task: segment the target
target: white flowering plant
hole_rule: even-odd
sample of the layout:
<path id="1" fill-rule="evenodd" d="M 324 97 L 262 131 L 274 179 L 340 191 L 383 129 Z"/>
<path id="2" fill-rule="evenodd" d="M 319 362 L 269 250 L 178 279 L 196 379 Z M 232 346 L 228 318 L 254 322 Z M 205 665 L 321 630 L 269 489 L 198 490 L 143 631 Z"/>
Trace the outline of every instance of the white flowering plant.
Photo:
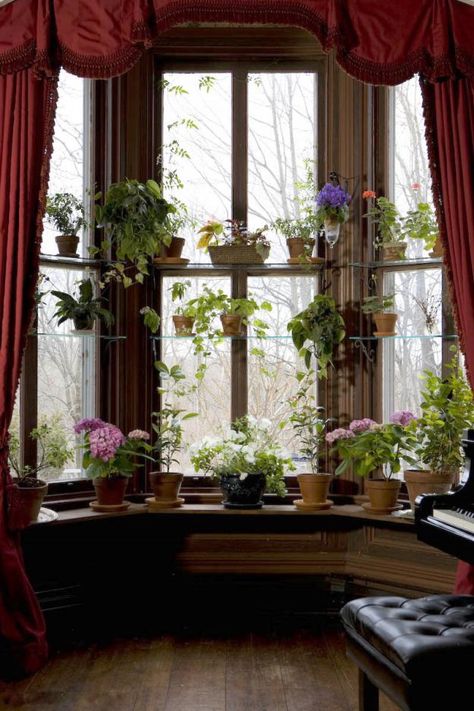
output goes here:
<path id="1" fill-rule="evenodd" d="M 258 420 L 249 415 L 235 421 L 218 437 L 206 437 L 200 442 L 190 447 L 191 460 L 196 472 L 202 471 L 205 475 L 209 475 L 219 479 L 224 475 L 239 474 L 242 481 L 250 474 L 264 474 L 266 481 L 266 490 L 281 496 L 285 496 L 286 490 L 284 480 L 285 472 L 296 469 L 290 456 L 275 440 L 272 430 L 272 423 L 267 419 Z"/>

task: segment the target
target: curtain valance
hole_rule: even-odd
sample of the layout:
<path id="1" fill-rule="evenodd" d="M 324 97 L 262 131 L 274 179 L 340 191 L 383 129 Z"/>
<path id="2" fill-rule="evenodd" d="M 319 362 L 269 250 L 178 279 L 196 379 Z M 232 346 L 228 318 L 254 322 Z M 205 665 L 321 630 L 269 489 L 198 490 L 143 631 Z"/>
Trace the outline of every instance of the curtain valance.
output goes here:
<path id="1" fill-rule="evenodd" d="M 397 84 L 419 72 L 432 80 L 462 75 L 474 75 L 474 7 L 457 0 L 350 0 L 236 0 L 232 3 L 221 0 L 100 0 L 15 0 L 0 7 L 0 73 L 11 73 L 34 65 L 37 71 L 44 72 L 59 64 L 77 75 L 98 78 L 119 75 L 131 67 L 138 59 L 145 47 L 152 45 L 162 31 L 182 23 L 194 21 L 237 23 L 274 23 L 300 26 L 316 34 L 325 49 L 336 48 L 339 63 L 353 76 L 369 83 Z"/>

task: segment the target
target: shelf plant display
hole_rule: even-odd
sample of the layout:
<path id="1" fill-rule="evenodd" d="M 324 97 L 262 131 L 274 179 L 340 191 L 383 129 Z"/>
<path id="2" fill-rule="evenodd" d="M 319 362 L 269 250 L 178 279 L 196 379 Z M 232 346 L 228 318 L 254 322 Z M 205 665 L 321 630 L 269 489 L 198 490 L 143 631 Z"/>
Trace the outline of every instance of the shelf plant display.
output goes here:
<path id="1" fill-rule="evenodd" d="M 377 337 L 394 336 L 396 333 L 395 328 L 398 316 L 395 312 L 390 310 L 394 308 L 395 300 L 395 294 L 378 296 L 377 295 L 365 297 L 361 307 L 363 313 L 371 314 L 375 323 L 376 329 L 373 334 Z"/>
<path id="2" fill-rule="evenodd" d="M 90 248 L 90 252 L 93 256 L 99 254 L 106 256 L 110 248 L 114 248 L 116 260 L 112 269 L 105 275 L 105 280 L 112 278 L 122 282 L 125 287 L 130 286 L 134 281 L 142 283 L 148 272 L 149 261 L 160 255 L 161 246 L 170 246 L 172 236 L 165 226 L 168 216 L 175 212 L 175 207 L 163 198 L 160 186 L 153 180 L 148 180 L 144 183 L 134 180 L 125 179 L 110 186 L 104 196 L 100 192 L 96 196 L 96 218 L 98 227 L 106 230 L 106 237 L 102 242 L 100 248 Z M 134 279 L 126 273 L 126 261 L 131 262 L 134 268 Z"/>
<path id="3" fill-rule="evenodd" d="M 58 230 L 58 234 L 55 238 L 58 249 L 59 256 L 78 258 L 77 248 L 79 241 L 78 233 L 82 229 L 88 226 L 84 216 L 84 205 L 76 196 L 70 193 L 56 193 L 47 198 L 45 214 L 48 221 Z"/>
<path id="4" fill-rule="evenodd" d="M 137 467 L 136 458 L 150 458 L 151 447 L 148 442 L 150 438 L 149 434 L 142 430 L 136 429 L 125 435 L 116 425 L 106 422 L 99 418 L 85 418 L 76 423 L 74 429 L 75 435 L 83 435 L 83 443 L 80 447 L 83 451 L 83 464 L 87 477 L 92 479 L 96 494 L 96 500 L 90 503 L 92 509 L 99 511 L 125 510 L 131 504 L 123 501 L 128 482 Z"/>
<path id="5" fill-rule="evenodd" d="M 209 221 L 198 231 L 200 238 L 197 245 L 199 249 L 207 249 L 213 264 L 245 264 L 262 263 L 268 258 L 270 251 L 270 244 L 265 234 L 268 229 L 267 225 L 252 232 L 248 230 L 242 220 L 228 219 L 223 222 Z"/>
<path id="6" fill-rule="evenodd" d="M 388 423 L 380 424 L 368 418 L 352 421 L 348 428 L 338 428 L 326 434 L 326 440 L 332 447 L 332 453 L 337 453 L 342 459 L 335 473 L 339 475 L 343 474 L 352 466 L 354 473 L 362 477 L 369 477 L 366 488 L 370 501 L 369 505 L 363 505 L 371 514 L 388 514 L 402 506 L 396 504 L 401 483 L 401 481 L 393 476 L 401 471 L 402 461 L 411 463 L 415 461 L 413 454 L 415 439 L 411 423 L 414 419 L 414 415 L 406 411 L 394 412 Z"/>
<path id="7" fill-rule="evenodd" d="M 442 248 L 439 233 L 439 228 L 432 207 L 427 203 L 423 202 L 419 202 L 415 210 L 410 210 L 402 220 L 403 236 L 413 239 L 421 240 L 424 242 L 425 248 L 429 252 L 431 257 L 436 258 L 442 257 Z"/>
<path id="8" fill-rule="evenodd" d="M 197 313 L 197 309 L 195 305 L 191 303 L 184 303 L 184 301 L 187 291 L 191 285 L 191 281 L 187 280 L 183 282 L 174 282 L 169 290 L 171 294 L 172 302 L 179 302 L 172 317 L 175 328 L 176 336 L 189 336 L 193 335 L 193 328 Z"/>
<path id="9" fill-rule="evenodd" d="M 10 428 L 9 455 L 9 465 L 14 475 L 14 487 L 11 497 L 9 508 L 9 526 L 13 529 L 23 529 L 30 523 L 37 520 L 39 512 L 48 488 L 47 482 L 40 477 L 48 470 L 62 469 L 75 453 L 68 441 L 67 435 L 58 417 L 47 418 L 43 417 L 36 428 L 32 429 L 29 436 L 37 442 L 38 456 L 36 464 L 32 466 L 27 465 L 22 466 L 20 459 L 20 444 L 19 433 L 14 428 Z"/>
<path id="10" fill-rule="evenodd" d="M 303 500 L 294 503 L 299 508 L 317 510 L 330 507 L 333 503 L 326 498 L 333 475 L 320 471 L 320 461 L 322 452 L 325 446 L 325 434 L 332 419 L 324 417 L 324 407 L 315 405 L 315 371 L 311 369 L 307 371 L 297 371 L 296 376 L 298 388 L 295 394 L 290 400 L 291 415 L 288 420 L 293 429 L 299 454 L 308 462 L 310 472 L 298 474 L 297 478 Z"/>
<path id="11" fill-rule="evenodd" d="M 375 192 L 371 190 L 367 190 L 363 192 L 362 197 L 367 200 L 369 206 L 367 212 L 363 217 L 369 217 L 376 226 L 376 238 L 374 242 L 375 247 L 382 249 L 384 260 L 399 260 L 404 259 L 407 246 L 401 215 L 393 202 L 383 196 L 377 197 Z"/>
<path id="12" fill-rule="evenodd" d="M 52 290 L 51 294 L 57 298 L 56 311 L 53 317 L 58 318 L 58 326 L 67 320 L 72 320 L 77 331 L 88 331 L 93 329 L 95 320 L 103 321 L 106 326 L 112 325 L 114 321 L 113 314 L 101 305 L 105 297 L 94 296 L 94 285 L 89 277 L 78 282 L 78 288 L 79 294 L 77 297 L 68 293 Z"/>
<path id="13" fill-rule="evenodd" d="M 151 487 L 154 493 L 154 499 L 146 500 L 151 509 L 180 505 L 183 501 L 178 497 L 183 478 L 182 472 L 173 470 L 174 465 L 179 465 L 178 455 L 183 450 L 183 423 L 187 420 L 196 417 L 197 413 L 185 411 L 174 404 L 184 393 L 182 386 L 186 376 L 179 365 L 169 366 L 160 361 L 155 361 L 155 367 L 160 375 L 160 386 L 158 391 L 162 399 L 160 411 L 152 414 L 155 437 L 152 450 L 155 466 L 158 465 L 159 469 L 150 473 L 149 478 Z"/>
<path id="14" fill-rule="evenodd" d="M 294 344 L 308 369 L 311 367 L 311 357 L 315 358 L 318 368 L 317 373 L 319 379 L 327 377 L 327 370 L 332 361 L 334 350 L 343 340 L 345 335 L 345 326 L 344 319 L 338 311 L 333 297 L 322 294 L 318 294 L 304 310 L 294 316 L 289 322 L 287 328 L 291 335 Z"/>
<path id="15" fill-rule="evenodd" d="M 447 373 L 444 378 L 426 369 L 423 374 L 423 388 L 421 393 L 420 416 L 411 424 L 416 438 L 415 450 L 415 468 L 405 470 L 405 479 L 412 507 L 418 494 L 430 492 L 441 493 L 448 491 L 458 475 L 464 463 L 464 456 L 461 444 L 464 430 L 474 427 L 474 404 L 472 391 L 465 378 L 455 352 L 453 358 L 447 366 Z"/>
<path id="16" fill-rule="evenodd" d="M 262 495 L 265 490 L 283 497 L 286 492 L 284 480 L 285 473 L 294 469 L 294 465 L 290 457 L 275 441 L 272 431 L 272 424 L 268 419 L 257 420 L 249 415 L 233 422 L 230 428 L 223 429 L 217 437 L 206 437 L 201 442 L 190 447 L 191 459 L 196 472 L 202 472 L 219 480 L 224 496 L 224 508 L 260 508 L 263 504 Z"/>
<path id="17" fill-rule="evenodd" d="M 336 175 L 332 173 L 333 177 L 332 180 L 326 183 L 316 196 L 316 219 L 319 225 L 324 225 L 325 238 L 331 249 L 335 245 L 339 238 L 341 224 L 345 223 L 349 217 L 349 205 L 351 201 L 351 195 L 340 185 Z"/>
<path id="18" fill-rule="evenodd" d="M 314 257 L 313 253 L 316 242 L 315 236 L 319 229 L 319 224 L 313 209 L 302 217 L 294 219 L 286 218 L 278 218 L 272 223 L 272 227 L 285 238 L 289 253 L 288 264 L 311 262 L 310 263 L 325 261 Z"/>
<path id="19" fill-rule="evenodd" d="M 169 237 L 170 241 L 168 245 L 164 244 L 161 246 L 160 255 L 154 258 L 154 263 L 158 264 L 165 263 L 179 264 L 186 265 L 190 260 L 182 258 L 182 253 L 185 243 L 185 239 L 182 235 L 184 230 L 195 227 L 195 222 L 191 217 L 188 209 L 185 203 L 173 197 L 170 201 L 172 209 L 166 217 L 164 224 L 164 229 Z"/>

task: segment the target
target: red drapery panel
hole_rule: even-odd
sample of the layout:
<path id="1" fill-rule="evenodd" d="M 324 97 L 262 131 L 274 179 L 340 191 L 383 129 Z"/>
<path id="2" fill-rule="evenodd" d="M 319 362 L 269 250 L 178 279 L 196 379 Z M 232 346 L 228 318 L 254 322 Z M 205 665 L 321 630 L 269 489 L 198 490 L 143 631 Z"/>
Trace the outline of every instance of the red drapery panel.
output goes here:
<path id="1" fill-rule="evenodd" d="M 316 34 L 325 49 L 336 48 L 338 60 L 350 74 L 366 82 L 396 84 L 419 72 L 431 79 L 452 76 L 458 71 L 467 74 L 474 74 L 474 48 L 472 38 L 474 26 L 474 8 L 457 0 L 349 0 L 236 0 L 232 3 L 220 0 L 83 0 L 16 0 L 0 9 L 0 72 L 10 72 L 34 64 L 44 69 L 59 61 L 67 70 L 79 75 L 99 78 L 124 73 L 138 58 L 143 48 L 157 38 L 162 31 L 183 22 L 196 21 L 252 23 L 268 22 L 300 26 Z"/>
<path id="2" fill-rule="evenodd" d="M 0 214 L 0 511 L 0 674 L 31 673 L 44 663 L 47 652 L 44 624 L 41 613 L 23 568 L 22 557 L 18 534 L 8 531 L 7 500 L 10 481 L 7 472 L 7 431 L 13 409 L 16 390 L 20 374 L 21 360 L 33 308 L 41 233 L 41 222 L 37 217 L 42 211 L 45 195 L 56 98 L 56 78 L 38 80 L 31 68 L 15 74 L 0 77 Z"/>

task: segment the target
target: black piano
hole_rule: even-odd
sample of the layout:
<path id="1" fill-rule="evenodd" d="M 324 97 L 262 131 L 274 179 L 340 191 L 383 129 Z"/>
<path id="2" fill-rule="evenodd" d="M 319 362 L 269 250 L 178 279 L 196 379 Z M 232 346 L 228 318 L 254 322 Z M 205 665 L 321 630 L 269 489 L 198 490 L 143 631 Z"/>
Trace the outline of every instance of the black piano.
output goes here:
<path id="1" fill-rule="evenodd" d="M 464 469 L 459 488 L 449 494 L 429 495 L 419 496 L 416 501 L 415 515 L 417 534 L 419 539 L 464 561 L 474 565 L 474 430 L 466 430 L 462 444 L 466 456 Z"/>

